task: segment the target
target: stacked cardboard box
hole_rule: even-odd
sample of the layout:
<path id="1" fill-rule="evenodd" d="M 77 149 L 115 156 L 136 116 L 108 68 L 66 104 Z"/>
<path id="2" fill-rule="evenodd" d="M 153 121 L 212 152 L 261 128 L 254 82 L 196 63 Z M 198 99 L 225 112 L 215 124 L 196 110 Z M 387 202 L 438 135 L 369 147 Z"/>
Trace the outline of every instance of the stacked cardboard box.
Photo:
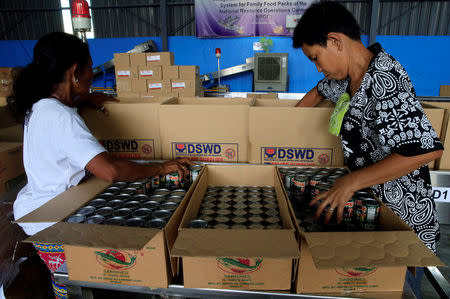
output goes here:
<path id="1" fill-rule="evenodd" d="M 202 89 L 201 82 L 199 78 L 199 70 L 198 66 L 182 66 L 174 65 L 174 56 L 172 52 L 153 52 L 149 53 L 115 53 L 114 57 L 116 80 L 116 84 L 118 96 L 125 97 L 139 97 L 143 98 L 147 97 L 168 96 L 198 96 L 202 95 Z"/>
<path id="2" fill-rule="evenodd" d="M 0 106 L 5 106 L 7 97 L 11 94 L 12 90 L 13 82 L 14 77 L 17 72 L 17 70 L 13 68 L 7 67 L 0 67 Z"/>

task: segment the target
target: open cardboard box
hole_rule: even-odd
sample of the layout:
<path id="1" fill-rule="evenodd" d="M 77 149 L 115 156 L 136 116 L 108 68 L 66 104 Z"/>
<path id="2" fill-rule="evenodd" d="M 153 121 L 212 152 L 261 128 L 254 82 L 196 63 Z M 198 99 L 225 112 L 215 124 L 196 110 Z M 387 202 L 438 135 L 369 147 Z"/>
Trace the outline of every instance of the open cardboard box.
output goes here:
<path id="1" fill-rule="evenodd" d="M 119 158 L 144 160 L 161 159 L 161 140 L 159 126 L 159 107 L 161 103 L 171 98 L 169 97 L 143 98 L 118 98 L 120 103 L 109 102 L 104 104 L 110 115 L 106 116 L 98 109 L 86 108 L 80 112 L 80 114 L 93 134 L 108 151 L 111 154 Z"/>
<path id="2" fill-rule="evenodd" d="M 52 244 L 63 244 L 66 257 L 69 279 L 92 282 L 144 286 L 152 288 L 166 288 L 177 271 L 178 263 L 177 259 L 169 257 L 168 248 L 172 248 L 178 232 L 178 227 L 192 193 L 202 174 L 201 172 L 186 194 L 183 200 L 163 230 L 147 228 L 67 223 L 62 221 L 111 184 L 96 178 L 91 179 L 77 186 L 73 187 L 15 222 L 20 223 L 56 222 L 56 224 L 30 237 L 25 241 Z M 115 257 L 120 256 L 123 261 L 103 258 L 107 254 Z"/>
<path id="3" fill-rule="evenodd" d="M 302 231 L 296 219 L 292 206 L 288 200 L 288 205 L 295 228 L 296 228 L 300 251 L 300 257 L 298 265 L 295 284 L 297 293 L 343 293 L 374 292 L 382 294 L 386 292 L 402 292 L 404 288 L 405 278 L 407 267 L 441 266 L 445 265 L 420 241 L 412 229 L 390 209 L 381 203 L 377 231 L 339 232 L 306 232 Z M 396 296 L 395 293 L 389 293 L 389 296 Z"/>
<path id="4" fill-rule="evenodd" d="M 172 256 L 182 256 L 184 286 L 190 288 L 250 289 L 257 290 L 287 290 L 291 289 L 292 271 L 299 254 L 293 226 L 289 212 L 286 198 L 275 166 L 267 165 L 207 165 L 198 183 L 181 223 L 178 237 L 171 252 Z M 275 187 L 283 229 L 275 230 L 208 229 L 197 229 L 187 228 L 190 221 L 196 218 L 205 193 L 209 185 L 216 185 L 221 186 L 228 185 L 265 186 L 270 185 Z"/>
<path id="5" fill-rule="evenodd" d="M 239 163 L 248 161 L 248 107 L 253 104 L 254 99 L 240 98 L 227 99 L 221 98 L 195 98 L 181 97 L 177 99 L 171 99 L 163 103 L 160 107 L 160 127 L 162 142 L 162 158 L 168 160 L 183 157 L 205 162 L 230 162 Z"/>

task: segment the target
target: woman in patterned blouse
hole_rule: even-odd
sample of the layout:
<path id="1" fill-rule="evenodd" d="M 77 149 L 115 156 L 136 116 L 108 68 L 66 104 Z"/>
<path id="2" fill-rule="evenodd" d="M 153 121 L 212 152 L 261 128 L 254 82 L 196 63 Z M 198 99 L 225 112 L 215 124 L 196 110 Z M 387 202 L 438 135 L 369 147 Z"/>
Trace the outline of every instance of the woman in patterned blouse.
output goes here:
<path id="1" fill-rule="evenodd" d="M 330 122 L 330 132 L 341 138 L 345 163 L 352 172 L 336 181 L 332 188 L 312 201 L 311 206 L 319 200 L 323 200 L 315 215 L 320 215 L 325 207 L 329 206 L 325 221 L 328 222 L 336 208 L 338 223 L 342 220 L 344 205 L 353 195 L 355 191 L 368 187 L 390 208 L 413 229 L 425 245 L 435 253 L 436 242 L 439 238 L 439 227 L 427 163 L 442 156 L 443 147 L 416 97 L 414 88 L 403 66 L 389 54 L 377 43 L 367 48 L 361 43 L 359 26 L 350 12 L 338 2 L 317 2 L 310 6 L 305 12 L 295 29 L 293 39 L 293 47 L 302 49 L 303 53 L 316 65 L 318 71 L 326 76 L 296 105 L 302 107 L 312 107 L 327 99 L 337 104 Z"/>

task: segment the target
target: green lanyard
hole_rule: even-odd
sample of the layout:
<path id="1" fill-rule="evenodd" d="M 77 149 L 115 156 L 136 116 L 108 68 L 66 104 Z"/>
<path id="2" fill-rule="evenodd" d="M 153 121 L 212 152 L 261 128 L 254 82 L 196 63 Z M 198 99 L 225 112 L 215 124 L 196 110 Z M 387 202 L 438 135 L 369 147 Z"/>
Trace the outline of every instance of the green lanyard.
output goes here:
<path id="1" fill-rule="evenodd" d="M 339 99 L 336 104 L 336 106 L 330 118 L 329 127 L 329 131 L 332 135 L 337 136 L 339 136 L 342 124 L 343 119 L 349 107 L 350 97 L 351 96 L 347 93 L 343 93 L 341 97 Z"/>

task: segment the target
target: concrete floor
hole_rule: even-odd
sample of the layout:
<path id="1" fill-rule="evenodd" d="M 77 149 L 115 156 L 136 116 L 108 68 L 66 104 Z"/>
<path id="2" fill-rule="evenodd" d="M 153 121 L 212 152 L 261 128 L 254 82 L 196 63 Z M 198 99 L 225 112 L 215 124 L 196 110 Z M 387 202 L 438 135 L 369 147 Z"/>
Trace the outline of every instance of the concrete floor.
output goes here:
<path id="1" fill-rule="evenodd" d="M 33 254 L 32 248 L 24 246 L 24 256 L 29 256 L 29 259 L 20 266 L 20 271 L 16 278 L 5 291 L 6 297 L 14 299 L 21 298 L 53 298 L 51 290 L 51 283 L 49 271 L 37 255 Z M 441 238 L 437 247 L 437 256 L 448 266 L 450 266 L 450 224 L 441 224 Z M 424 276 L 422 283 L 422 298 L 440 298 L 428 279 Z M 17 193 L 24 184 L 24 183 L 13 190 L 0 196 L 0 205 L 11 207 L 11 204 L 15 199 Z M 132 298 L 124 294 L 116 294 L 106 291 L 98 291 L 96 298 Z M 447 281 L 450 281 L 450 267 L 438 267 L 441 272 Z M 9 215 L 4 214 L 0 215 L 1 218 L 10 217 L 11 210 Z M 0 236 L 0 239 L 4 240 L 4 236 Z M 148 298 L 144 296 L 143 298 Z"/>

